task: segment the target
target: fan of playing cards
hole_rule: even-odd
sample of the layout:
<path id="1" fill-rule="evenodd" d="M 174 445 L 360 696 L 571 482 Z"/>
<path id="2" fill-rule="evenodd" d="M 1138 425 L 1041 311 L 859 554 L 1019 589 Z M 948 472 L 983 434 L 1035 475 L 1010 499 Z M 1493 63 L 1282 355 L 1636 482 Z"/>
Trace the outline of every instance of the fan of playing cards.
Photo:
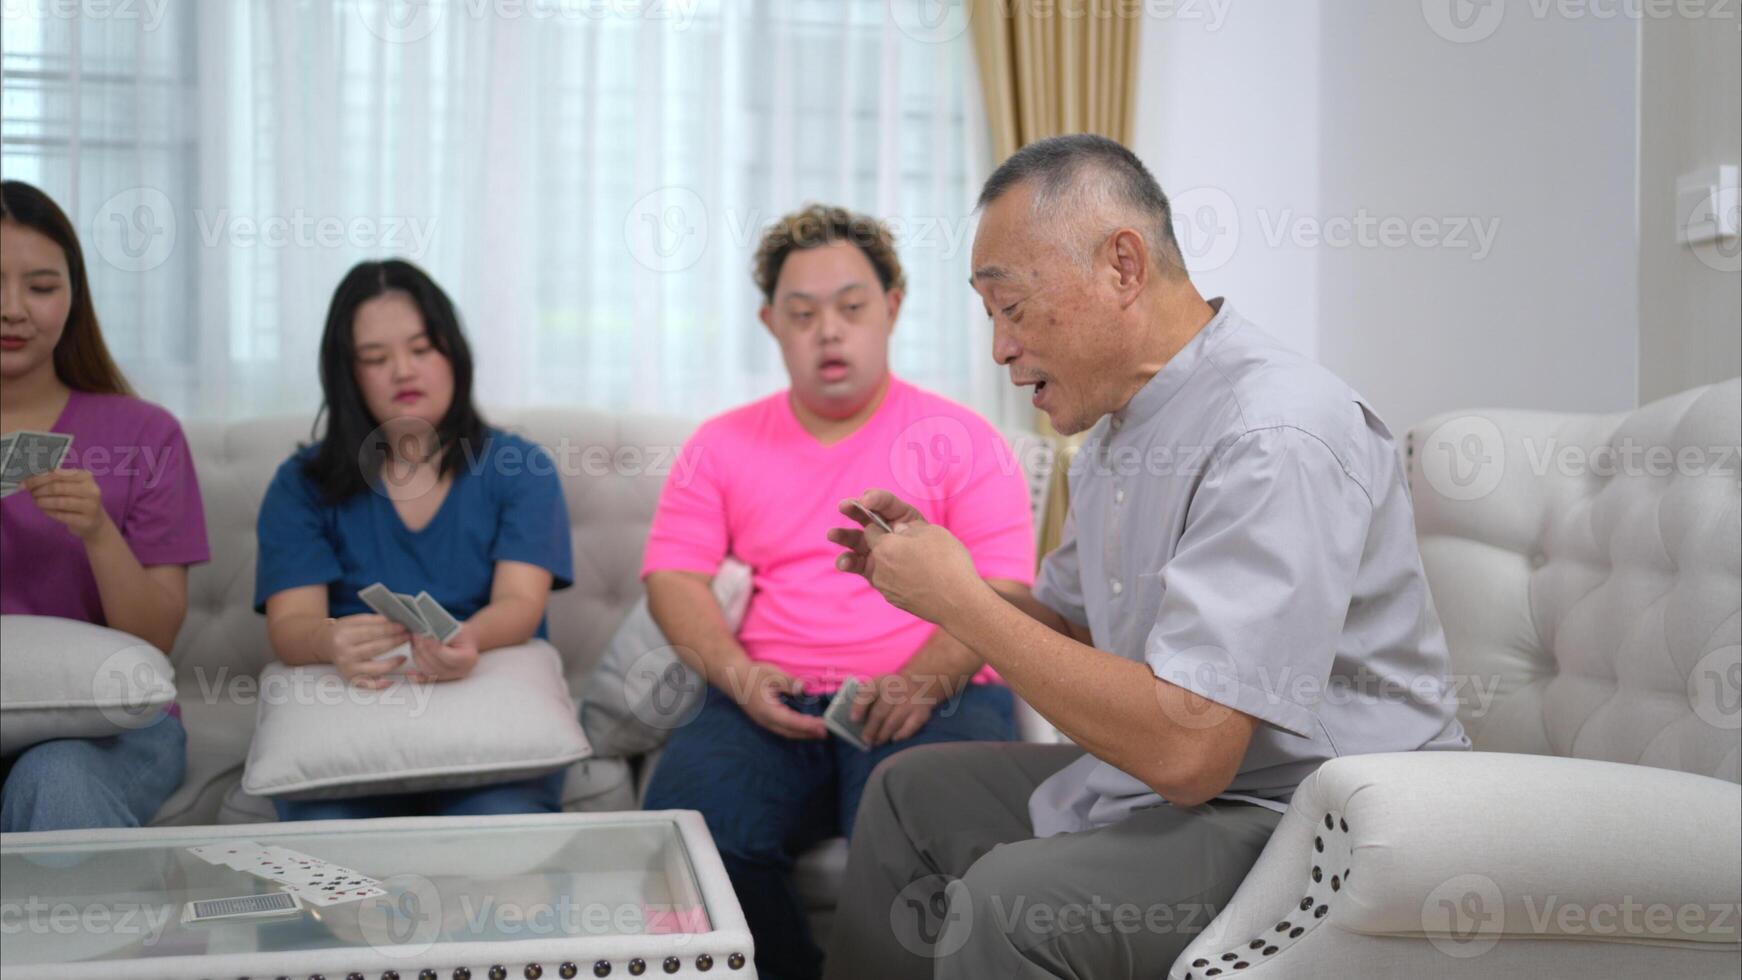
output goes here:
<path id="1" fill-rule="evenodd" d="M 448 643 L 461 628 L 461 623 L 424 590 L 415 596 L 395 593 L 379 582 L 362 589 L 358 594 L 360 599 L 378 614 L 418 635 L 432 636 L 443 643 Z"/>
<path id="2" fill-rule="evenodd" d="M 57 469 L 71 446 L 74 438 L 69 434 L 23 430 L 19 430 L 0 437 L 0 497 L 9 496 L 20 489 L 23 482 L 33 476 Z"/>

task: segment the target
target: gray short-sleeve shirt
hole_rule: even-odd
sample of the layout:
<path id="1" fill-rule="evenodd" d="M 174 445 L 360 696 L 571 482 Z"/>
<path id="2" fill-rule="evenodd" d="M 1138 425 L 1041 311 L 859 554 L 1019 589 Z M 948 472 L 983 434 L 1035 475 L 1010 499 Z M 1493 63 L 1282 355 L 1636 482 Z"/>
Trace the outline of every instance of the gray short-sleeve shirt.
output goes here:
<path id="1" fill-rule="evenodd" d="M 1101 420 L 1086 439 L 1069 472 L 1071 502 L 1063 542 L 1043 562 L 1035 593 L 1043 603 L 1090 629 L 1097 648 L 1149 664 L 1157 677 L 1261 720 L 1240 767 L 1225 796 L 1282 809 L 1300 781 L 1326 759 L 1347 754 L 1470 747 L 1454 713 L 1446 645 L 1422 569 L 1404 466 L 1390 433 L 1359 395 L 1323 367 L 1287 350 L 1218 299 L 1214 319 L 1121 410 Z M 1087 755 L 1040 785 L 1029 804 L 1039 836 L 1109 825 L 1136 809 L 1165 803 L 1140 780 Z"/>

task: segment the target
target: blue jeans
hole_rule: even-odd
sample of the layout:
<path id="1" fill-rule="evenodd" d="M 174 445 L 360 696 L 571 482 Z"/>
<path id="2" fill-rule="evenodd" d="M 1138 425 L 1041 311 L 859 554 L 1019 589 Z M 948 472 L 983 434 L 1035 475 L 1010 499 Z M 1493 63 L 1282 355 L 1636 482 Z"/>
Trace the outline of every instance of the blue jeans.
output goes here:
<path id="1" fill-rule="evenodd" d="M 473 816 L 559 812 L 566 768 L 546 775 L 524 780 L 460 789 L 439 790 L 338 799 L 306 800 L 273 799 L 273 803 L 280 821 L 361 819 L 404 816 Z"/>
<path id="2" fill-rule="evenodd" d="M 756 967 L 763 980 L 795 980 L 820 976 L 822 954 L 811 935 L 804 907 L 789 877 L 797 855 L 832 836 L 851 836 L 860 798 L 873 768 L 884 759 L 911 746 L 937 742 L 1011 740 L 1015 737 L 1014 699 L 1004 686 L 975 684 L 937 707 L 924 727 L 910 739 L 861 751 L 832 735 L 817 741 L 790 740 L 760 727 L 726 694 L 710 686 L 698 717 L 671 734 L 652 776 L 645 804 L 648 809 L 693 809 L 702 813 L 728 872 L 756 943 Z M 819 695 L 785 699 L 789 706 L 807 715 L 822 716 L 829 698 Z"/>
<path id="3" fill-rule="evenodd" d="M 86 739 L 54 739 L 33 745 L 6 762 L 0 794 L 0 831 L 14 832 L 142 826 L 149 823 L 157 811 L 181 783 L 185 772 L 185 731 L 177 717 L 166 714 L 145 727 L 114 736 Z"/>

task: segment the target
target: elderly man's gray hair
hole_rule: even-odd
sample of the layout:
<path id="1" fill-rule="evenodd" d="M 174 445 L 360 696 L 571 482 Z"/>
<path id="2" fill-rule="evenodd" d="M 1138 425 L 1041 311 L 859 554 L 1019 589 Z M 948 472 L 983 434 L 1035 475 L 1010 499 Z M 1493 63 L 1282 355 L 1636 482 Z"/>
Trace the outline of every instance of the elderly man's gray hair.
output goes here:
<path id="1" fill-rule="evenodd" d="M 985 182 L 975 209 L 981 210 L 1020 184 L 1033 186 L 1033 216 L 1054 228 L 1053 235 L 1082 262 L 1118 227 L 1133 227 L 1141 232 L 1158 268 L 1166 275 L 1184 275 L 1183 259 L 1173 231 L 1170 201 L 1140 159 L 1121 143 L 1099 135 L 1082 133 L 1047 138 L 1028 144 L 1007 158 Z"/>

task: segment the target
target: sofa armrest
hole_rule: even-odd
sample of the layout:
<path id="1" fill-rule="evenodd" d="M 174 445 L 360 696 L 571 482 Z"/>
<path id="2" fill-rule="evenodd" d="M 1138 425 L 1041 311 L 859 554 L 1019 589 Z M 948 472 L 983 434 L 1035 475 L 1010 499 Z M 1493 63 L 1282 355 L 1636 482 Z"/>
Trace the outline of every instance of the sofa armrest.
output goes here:
<path id="1" fill-rule="evenodd" d="M 1738 910 L 1742 908 L 1742 856 L 1734 844 L 1742 830 L 1742 789 L 1725 781 L 1676 771 L 1579 759 L 1502 753 L 1422 752 L 1353 756 L 1329 761 L 1303 782 L 1267 847 L 1228 905 L 1173 966 L 1171 978 L 1231 972 L 1232 963 L 1267 961 L 1315 930 L 1329 926 L 1347 933 L 1465 943 L 1472 937 L 1600 940 L 1719 949 L 1738 949 Z"/>

